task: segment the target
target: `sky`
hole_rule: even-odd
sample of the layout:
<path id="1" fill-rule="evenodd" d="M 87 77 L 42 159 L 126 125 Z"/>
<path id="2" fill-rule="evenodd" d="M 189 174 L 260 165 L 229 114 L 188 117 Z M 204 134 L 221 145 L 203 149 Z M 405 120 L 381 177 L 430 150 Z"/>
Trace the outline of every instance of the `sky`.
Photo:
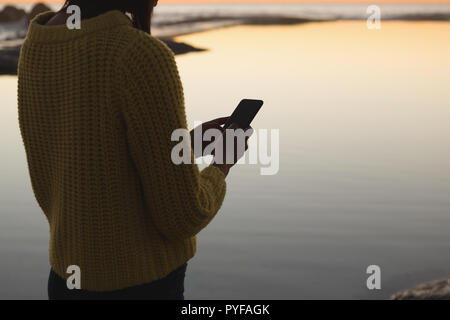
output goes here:
<path id="1" fill-rule="evenodd" d="M 161 4 L 168 3 L 210 3 L 214 2 L 218 3 L 222 2 L 235 3 L 247 3 L 276 2 L 303 3 L 319 3 L 323 2 L 334 3 L 369 3 L 373 4 L 388 3 L 450 3 L 450 0 L 343 0 L 284 0 L 280 1 L 274 0 L 159 0 Z M 0 0 L 0 3 L 4 3 L 43 2 L 63 2 L 56 0 L 26 0 L 28 1 L 20 0 Z"/>

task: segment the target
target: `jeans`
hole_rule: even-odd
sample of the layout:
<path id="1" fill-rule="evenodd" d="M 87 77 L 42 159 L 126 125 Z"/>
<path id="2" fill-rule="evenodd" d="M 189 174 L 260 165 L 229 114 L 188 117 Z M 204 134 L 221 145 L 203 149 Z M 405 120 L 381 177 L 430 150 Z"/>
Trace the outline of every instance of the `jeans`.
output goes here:
<path id="1" fill-rule="evenodd" d="M 184 282 L 187 263 L 186 263 L 163 278 L 146 284 L 130 287 L 115 291 L 98 292 L 83 290 L 79 290 L 75 289 L 71 290 L 67 288 L 66 280 L 62 278 L 51 269 L 48 282 L 48 295 L 50 300 L 184 300 Z"/>

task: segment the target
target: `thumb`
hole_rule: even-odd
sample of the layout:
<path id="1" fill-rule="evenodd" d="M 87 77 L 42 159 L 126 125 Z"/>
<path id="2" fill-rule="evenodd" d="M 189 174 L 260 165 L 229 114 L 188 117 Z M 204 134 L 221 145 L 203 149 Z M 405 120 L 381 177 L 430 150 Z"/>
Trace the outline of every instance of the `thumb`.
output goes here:
<path id="1" fill-rule="evenodd" d="M 239 128 L 238 124 L 234 123 L 233 123 L 226 129 L 233 129 L 234 130 Z"/>

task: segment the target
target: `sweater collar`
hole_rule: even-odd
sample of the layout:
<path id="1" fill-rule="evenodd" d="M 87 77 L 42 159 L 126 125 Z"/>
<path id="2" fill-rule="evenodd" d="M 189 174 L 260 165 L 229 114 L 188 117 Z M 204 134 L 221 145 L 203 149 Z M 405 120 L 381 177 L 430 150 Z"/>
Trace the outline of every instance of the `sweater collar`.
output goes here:
<path id="1" fill-rule="evenodd" d="M 36 16 L 30 23 L 27 36 L 27 40 L 44 43 L 69 41 L 100 30 L 113 28 L 122 25 L 127 25 L 132 26 L 131 20 L 123 13 L 117 10 L 113 10 L 89 19 L 81 20 L 81 29 L 69 30 L 66 25 L 48 26 L 44 24 L 53 17 L 55 13 L 50 11 L 42 13 Z"/>

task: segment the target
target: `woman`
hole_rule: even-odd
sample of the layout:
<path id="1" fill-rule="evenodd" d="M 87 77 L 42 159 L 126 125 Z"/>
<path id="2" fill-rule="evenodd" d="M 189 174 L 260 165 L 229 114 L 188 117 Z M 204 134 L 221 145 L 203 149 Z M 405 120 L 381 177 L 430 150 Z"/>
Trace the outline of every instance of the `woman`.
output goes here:
<path id="1" fill-rule="evenodd" d="M 196 234 L 210 223 L 221 206 L 226 192 L 225 178 L 232 165 L 215 163 L 199 173 L 197 166 L 188 164 L 175 165 L 171 160 L 171 151 L 176 142 L 171 141 L 171 133 L 178 128 L 187 128 L 182 87 L 172 52 L 161 42 L 150 35 L 150 18 L 156 1 L 141 0 L 103 1 L 80 0 L 67 2 L 61 11 L 43 13 L 32 21 L 22 49 L 19 65 L 19 118 L 34 194 L 50 225 L 50 255 L 49 299 L 128 299 L 183 299 L 185 263 L 194 256 L 196 249 Z M 69 17 L 66 11 L 68 5 L 79 5 L 82 17 L 80 30 L 71 30 L 65 25 Z M 66 285 L 67 271 L 70 266 L 80 267 L 81 289 L 69 290 Z M 206 123 L 205 128 L 220 128 L 226 117 Z"/>

